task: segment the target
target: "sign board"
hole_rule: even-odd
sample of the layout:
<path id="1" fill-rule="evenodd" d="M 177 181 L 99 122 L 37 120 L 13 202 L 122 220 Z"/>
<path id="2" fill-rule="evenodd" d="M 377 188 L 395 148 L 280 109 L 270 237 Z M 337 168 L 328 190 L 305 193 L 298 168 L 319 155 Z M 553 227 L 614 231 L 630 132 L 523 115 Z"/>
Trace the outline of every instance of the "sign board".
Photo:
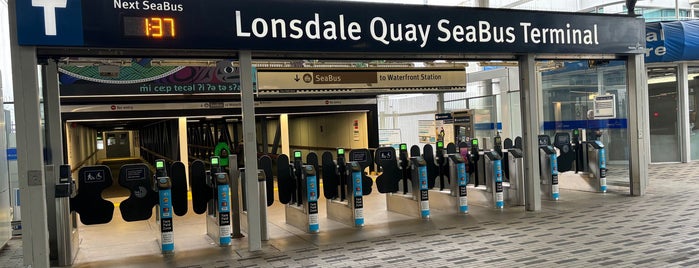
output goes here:
<path id="1" fill-rule="evenodd" d="M 601 95 L 599 96 L 595 96 L 594 105 L 594 119 L 607 119 L 616 118 L 616 108 L 615 95 Z"/>
<path id="2" fill-rule="evenodd" d="M 18 41 L 20 45 L 119 48 L 156 48 L 225 50 L 361 52 L 446 53 L 482 53 L 486 52 L 535 53 L 592 53 L 597 54 L 642 53 L 645 46 L 644 19 L 617 15 L 550 12 L 517 10 L 333 1 L 257 0 L 209 0 L 204 3 L 199 0 L 144 1 L 140 0 L 16 0 L 16 6 Z"/>
<path id="3" fill-rule="evenodd" d="M 437 140 L 437 134 L 435 130 L 435 121 L 431 120 L 418 120 L 418 138 L 420 143 L 435 143 Z"/>
<path id="4" fill-rule="evenodd" d="M 379 145 L 383 147 L 384 146 L 391 146 L 397 149 L 398 149 L 399 144 L 400 145 L 402 141 L 401 134 L 401 130 L 399 129 L 379 129 Z"/>
<path id="5" fill-rule="evenodd" d="M 17 159 L 17 148 L 8 148 L 7 150 L 6 148 L 7 154 L 7 160 L 10 161 L 16 161 Z"/>
<path id="6" fill-rule="evenodd" d="M 338 94 L 337 89 L 343 89 L 342 94 L 361 93 L 379 93 L 383 94 L 400 93 L 414 93 L 415 89 L 420 89 L 420 92 L 462 92 L 466 90 L 466 73 L 464 69 L 367 69 L 363 68 L 348 70 L 311 70 L 307 69 L 259 70 L 257 76 L 259 81 L 258 88 L 260 95 L 270 94 L 299 93 L 318 94 L 324 90 L 330 90 L 329 94 Z"/>
<path id="7" fill-rule="evenodd" d="M 103 77 L 97 71 L 97 66 L 62 66 L 59 70 L 60 93 L 61 97 L 91 97 L 114 96 L 163 96 L 209 94 L 240 94 L 240 81 L 239 70 L 224 62 L 215 67 L 206 67 L 184 66 L 177 67 L 169 66 L 149 66 L 147 59 L 140 61 L 133 61 L 129 67 L 121 67 L 118 77 Z M 253 74 L 253 86 L 257 83 Z"/>

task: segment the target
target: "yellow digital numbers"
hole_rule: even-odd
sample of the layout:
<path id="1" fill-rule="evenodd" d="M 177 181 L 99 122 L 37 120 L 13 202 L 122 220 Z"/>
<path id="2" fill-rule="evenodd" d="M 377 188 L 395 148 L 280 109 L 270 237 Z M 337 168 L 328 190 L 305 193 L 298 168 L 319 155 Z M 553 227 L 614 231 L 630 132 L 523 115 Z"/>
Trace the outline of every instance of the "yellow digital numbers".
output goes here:
<path id="1" fill-rule="evenodd" d="M 144 18 L 144 25 L 145 35 L 148 37 L 158 38 L 169 37 L 173 38 L 176 36 L 175 25 L 175 21 L 173 18 L 152 17 L 148 18 Z"/>

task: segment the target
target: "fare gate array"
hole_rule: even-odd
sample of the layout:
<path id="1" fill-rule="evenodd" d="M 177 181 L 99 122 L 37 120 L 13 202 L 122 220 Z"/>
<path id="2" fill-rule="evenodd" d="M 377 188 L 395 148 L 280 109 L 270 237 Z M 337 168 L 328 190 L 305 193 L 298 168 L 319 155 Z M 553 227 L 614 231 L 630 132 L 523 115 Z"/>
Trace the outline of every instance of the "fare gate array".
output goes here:
<path id="1" fill-rule="evenodd" d="M 187 188 L 187 177 L 184 164 L 180 162 L 175 162 L 168 166 L 161 158 L 155 161 L 155 174 L 153 175 L 149 166 L 145 164 L 127 164 L 120 167 L 118 184 L 130 191 L 130 196 L 120 204 L 119 208 L 123 219 L 128 222 L 147 220 L 151 219 L 153 208 L 157 206 L 156 223 L 160 228 L 160 243 L 162 253 L 171 253 L 175 250 L 174 231 L 174 215 L 183 216 L 188 213 Z M 232 231 L 232 224 L 239 228 L 240 223 L 238 215 L 244 213 L 239 206 L 238 191 L 231 191 L 232 182 L 228 168 L 221 166 L 219 157 L 212 157 L 207 170 L 207 164 L 200 160 L 191 163 L 189 176 L 192 195 L 192 210 L 197 214 L 206 214 L 207 233 L 216 244 L 222 246 L 230 246 L 232 237 L 240 237 L 240 233 Z M 83 224 L 88 225 L 109 223 L 113 218 L 114 204 L 102 198 L 102 192 L 113 184 L 111 169 L 104 165 L 82 167 L 78 172 L 77 188 L 70 183 L 69 171 L 66 176 L 67 180 L 60 188 L 63 193 L 59 197 L 70 196 L 70 209 L 78 213 Z M 231 163 L 236 163 L 235 156 L 231 156 Z M 273 202 L 273 198 L 269 201 L 263 200 L 271 206 Z M 60 170 L 70 170 L 69 167 Z"/>
<path id="2" fill-rule="evenodd" d="M 494 139 L 494 150 L 481 150 L 477 139 L 445 146 L 441 141 L 436 144 L 436 152 L 429 143 L 423 147 L 400 145 L 398 152 L 392 147 L 381 147 L 372 152 L 367 149 L 354 149 L 347 154 L 342 147 L 334 153 L 323 152 L 320 164 L 317 153 L 309 153 L 304 162 L 300 151 L 294 152 L 293 160 L 282 154 L 276 160 L 278 199 L 285 207 L 286 223 L 310 233 L 319 233 L 318 206 L 322 178 L 322 186 L 329 218 L 358 228 L 366 224 L 363 210 L 367 206 L 363 196 L 371 194 L 374 183 L 365 170 L 374 163 L 382 172 L 376 179 L 377 190 L 386 196 L 387 210 L 423 219 L 431 218 L 431 208 L 466 214 L 469 210 L 469 200 L 496 208 L 524 205 L 523 155 L 520 138 L 502 140 L 498 134 Z M 191 163 L 188 183 L 192 193 L 192 210 L 197 214 L 206 214 L 207 233 L 219 246 L 228 246 L 247 231 L 247 206 L 245 196 L 244 168 L 239 168 L 235 154 L 227 158 L 228 165 L 222 165 L 220 157 L 212 156 L 208 164 L 198 159 Z M 155 175 L 146 164 L 128 164 L 121 167 L 118 184 L 130 190 L 130 196 L 118 206 L 124 221 L 151 220 L 153 207 L 158 207 L 156 222 L 160 226 L 162 251 L 166 253 L 174 251 L 174 232 L 173 215 L 182 216 L 188 212 L 185 166 L 180 161 L 168 165 L 161 159 L 155 161 Z M 598 141 L 581 142 L 575 131 L 572 140 L 567 133 L 556 133 L 554 146 L 547 135 L 539 135 L 542 196 L 552 200 L 559 200 L 558 173 L 572 170 L 593 173 L 599 191 L 606 192 L 606 166 L 604 146 Z M 112 184 L 112 175 L 108 166 L 90 166 L 79 169 L 78 191 L 67 182 L 58 196 L 70 196 L 71 209 L 79 214 L 83 224 L 102 224 L 112 221 L 114 205 L 101 197 L 101 192 Z M 274 204 L 274 160 L 266 155 L 258 159 L 258 178 L 262 208 Z M 267 240 L 266 209 L 263 209 L 262 237 Z"/>

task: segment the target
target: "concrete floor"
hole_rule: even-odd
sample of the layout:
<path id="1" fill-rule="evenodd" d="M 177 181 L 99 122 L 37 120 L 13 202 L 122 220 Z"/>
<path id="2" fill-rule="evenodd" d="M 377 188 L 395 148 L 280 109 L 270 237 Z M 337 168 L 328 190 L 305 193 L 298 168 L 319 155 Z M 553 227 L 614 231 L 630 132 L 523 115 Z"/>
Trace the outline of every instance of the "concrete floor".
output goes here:
<path id="1" fill-rule="evenodd" d="M 385 196 L 374 191 L 365 201 L 366 226 L 359 230 L 327 219 L 323 198 L 320 207 L 320 234 L 308 234 L 285 223 L 283 206 L 277 202 L 268 210 L 270 238 L 259 252 L 248 252 L 246 238 L 234 239 L 231 247 L 218 247 L 206 236 L 205 217 L 191 212 L 183 217 L 174 217 L 175 253 L 163 256 L 159 251 L 158 230 L 154 220 L 126 223 L 117 214 L 109 224 L 80 227 L 81 245 L 74 267 L 373 267 L 396 265 L 406 266 L 449 267 L 473 266 L 478 267 L 550 267 L 554 266 L 573 267 L 607 266 L 632 267 L 674 267 L 699 265 L 699 216 L 696 212 L 699 208 L 699 162 L 683 164 L 651 165 L 649 169 L 651 178 L 647 194 L 642 197 L 629 197 L 628 192 L 628 172 L 622 167 L 610 168 L 610 192 L 605 194 L 562 189 L 561 201 L 542 201 L 543 209 L 538 212 L 526 212 L 523 207 L 510 207 L 498 210 L 471 204 L 469 215 L 456 215 L 450 212 L 433 210 L 431 220 L 416 219 L 386 211 Z M 21 239 L 13 239 L 0 253 L 0 267 L 21 267 Z"/>

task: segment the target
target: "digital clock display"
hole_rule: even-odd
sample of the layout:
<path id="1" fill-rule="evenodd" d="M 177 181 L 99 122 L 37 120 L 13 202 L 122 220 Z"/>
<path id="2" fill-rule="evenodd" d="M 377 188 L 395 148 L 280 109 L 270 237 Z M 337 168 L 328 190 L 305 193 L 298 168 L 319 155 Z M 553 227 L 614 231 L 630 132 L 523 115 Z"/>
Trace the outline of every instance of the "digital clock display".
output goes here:
<path id="1" fill-rule="evenodd" d="M 177 33 L 176 29 L 177 27 L 175 18 L 170 17 L 124 17 L 123 22 L 124 36 L 129 37 L 143 37 L 160 39 L 165 38 L 175 38 Z"/>

